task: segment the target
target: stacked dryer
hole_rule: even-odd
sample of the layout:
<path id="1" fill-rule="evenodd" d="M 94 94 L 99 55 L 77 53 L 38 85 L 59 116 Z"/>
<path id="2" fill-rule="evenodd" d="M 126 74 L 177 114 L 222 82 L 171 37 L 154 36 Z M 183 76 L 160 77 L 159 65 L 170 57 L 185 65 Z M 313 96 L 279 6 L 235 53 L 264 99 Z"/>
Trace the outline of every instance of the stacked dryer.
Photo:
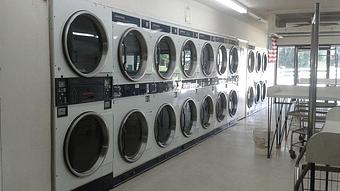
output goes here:
<path id="1" fill-rule="evenodd" d="M 255 46 L 251 45 L 248 45 L 248 51 L 247 70 L 247 82 L 246 105 L 246 116 L 252 115 L 255 110 L 255 89 L 254 85 L 255 71 L 255 67 L 256 59 L 255 54 L 256 54 L 255 50 Z"/>
<path id="2" fill-rule="evenodd" d="M 254 112 L 256 112 L 262 109 L 261 98 L 261 81 L 263 77 L 262 68 L 262 58 L 263 54 L 261 49 L 260 48 L 256 48 L 255 51 L 255 67 L 254 82 L 253 81 L 255 94 L 254 101 Z"/>
<path id="3" fill-rule="evenodd" d="M 53 113 L 52 126 L 52 180 L 53 190 L 72 190 L 97 179 L 112 173 L 113 129 L 112 96 L 112 73 L 113 69 L 112 60 L 112 27 L 110 23 L 111 17 L 111 10 L 86 1 L 77 0 L 73 1 L 60 0 L 53 3 L 52 9 L 51 24 L 53 29 L 52 36 L 52 62 L 53 66 L 52 77 L 54 90 L 52 95 L 54 96 L 52 109 Z"/>
<path id="4" fill-rule="evenodd" d="M 270 81 L 269 77 L 273 75 L 268 71 L 268 59 L 267 50 L 264 49 L 262 55 L 262 77 L 260 81 L 261 89 L 261 106 L 262 108 L 266 108 L 268 105 L 267 97 L 267 93 L 268 81 Z"/>
<path id="5" fill-rule="evenodd" d="M 112 14 L 113 42 L 113 62 L 114 68 L 113 72 L 114 96 L 113 102 L 114 122 L 114 146 L 113 173 L 114 177 L 121 175 L 132 176 L 135 172 L 132 170 L 155 157 L 152 149 L 156 146 L 153 141 L 154 135 L 154 114 L 158 109 L 153 108 L 157 101 L 150 94 L 157 90 L 154 83 L 157 76 L 154 75 L 153 63 L 154 59 L 155 41 L 149 27 L 142 27 L 140 18 L 131 16 L 123 13 L 112 10 Z M 164 72 L 161 77 L 171 77 L 171 75 Z"/>
<path id="6" fill-rule="evenodd" d="M 199 73 L 199 87 L 197 90 L 197 98 L 199 118 L 198 128 L 199 132 L 199 136 L 203 135 L 214 129 L 216 124 L 215 112 L 216 86 L 212 83 L 211 77 L 216 76 L 216 70 L 215 64 L 216 58 L 215 54 L 217 46 L 216 42 L 210 42 L 210 36 L 202 34 L 200 34 L 199 46 L 201 51 L 199 53 L 200 62 Z"/>
<path id="7" fill-rule="evenodd" d="M 229 126 L 233 125 L 240 119 L 243 114 L 240 113 L 240 108 L 243 107 L 239 102 L 240 98 L 240 94 L 239 77 L 240 79 L 239 72 L 239 62 L 240 58 L 239 53 L 239 48 L 238 44 L 239 44 L 238 40 L 234 39 L 229 39 L 231 40 L 227 40 L 227 49 L 229 50 L 229 54 L 228 75 L 228 81 L 227 79 L 228 85 L 227 89 L 228 95 L 228 117 L 227 121 Z"/>

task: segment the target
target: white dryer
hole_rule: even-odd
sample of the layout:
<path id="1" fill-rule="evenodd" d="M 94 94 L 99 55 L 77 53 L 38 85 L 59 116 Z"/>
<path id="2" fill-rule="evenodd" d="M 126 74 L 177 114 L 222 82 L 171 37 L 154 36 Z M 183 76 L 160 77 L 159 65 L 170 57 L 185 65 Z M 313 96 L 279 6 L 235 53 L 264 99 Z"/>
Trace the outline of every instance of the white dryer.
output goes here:
<path id="1" fill-rule="evenodd" d="M 113 107 L 114 119 L 114 129 L 113 136 L 114 134 L 113 161 L 113 173 L 114 177 L 124 174 L 127 176 L 135 175 L 133 169 L 139 166 L 153 158 L 152 150 L 153 144 L 152 140 L 154 136 L 153 128 L 154 124 L 154 120 L 152 117 L 152 101 L 149 95 L 145 96 L 136 96 L 117 98 L 114 99 Z"/>
<path id="2" fill-rule="evenodd" d="M 77 0 L 73 1 L 61 0 L 53 3 L 52 9 L 53 15 L 51 20 L 53 28 L 52 37 L 52 49 L 53 74 L 55 78 L 87 77 L 112 76 L 113 67 L 112 60 L 112 41 L 111 10 L 107 8 L 87 1 Z"/>
<path id="3" fill-rule="evenodd" d="M 114 83 L 115 85 L 126 84 L 130 84 L 146 82 L 154 82 L 153 65 L 154 45 L 151 41 L 151 35 L 150 29 L 144 28 L 141 27 L 141 18 L 136 17 L 112 10 L 112 28 L 113 32 L 112 36 L 113 42 L 113 47 Z"/>
<path id="4" fill-rule="evenodd" d="M 198 127 L 199 132 L 199 136 L 201 136 L 209 132 L 215 128 L 217 120 L 215 116 L 215 109 L 216 91 L 216 87 L 214 86 L 207 86 L 205 87 L 199 88 L 197 92 L 197 98 L 198 112 L 199 120 L 197 125 Z"/>
<path id="5" fill-rule="evenodd" d="M 229 44 L 229 55 L 228 76 L 227 88 L 228 96 L 228 107 L 229 113 L 228 120 L 228 124 L 234 124 L 240 119 L 244 116 L 245 113 L 241 113 L 242 110 L 244 110 L 244 105 L 240 104 L 241 102 L 241 98 L 246 96 L 241 96 L 241 92 L 240 88 L 244 88 L 239 86 L 239 82 L 240 77 L 239 66 L 240 56 L 239 47 L 237 46 L 238 42 L 237 40 L 231 40 L 232 44 L 233 45 Z"/>
<path id="6" fill-rule="evenodd" d="M 53 190 L 72 190 L 82 186 L 104 176 L 110 176 L 112 173 L 112 152 L 113 148 L 112 137 L 113 133 L 112 94 L 112 73 L 113 69 L 112 58 L 112 42 L 111 9 L 104 6 L 99 6 L 92 2 L 79 0 L 71 1 L 62 0 L 53 2 L 51 6 L 51 27 L 53 30 L 51 33 L 51 57 L 53 69 L 52 75 L 53 85 L 52 112 L 53 110 L 52 127 L 52 184 Z"/>
<path id="7" fill-rule="evenodd" d="M 189 88 L 187 89 L 183 89 L 179 92 L 178 97 L 178 103 L 179 105 L 177 113 L 178 113 L 179 125 L 180 130 L 176 132 L 177 141 L 178 141 L 177 145 L 183 145 L 197 138 L 199 134 L 198 128 L 199 128 L 198 122 L 199 123 L 200 123 L 199 112 L 199 105 L 197 101 L 196 89 Z"/>
<path id="8" fill-rule="evenodd" d="M 216 76 L 215 63 L 216 55 L 215 57 L 216 44 L 215 42 L 211 42 L 210 40 L 211 37 L 207 35 L 203 34 L 199 34 L 199 35 L 201 39 L 197 42 L 199 53 L 199 60 L 198 65 L 199 65 L 197 74 L 197 78 L 201 79 L 206 78 L 208 78 Z M 202 40 L 202 38 L 205 39 L 209 39 L 209 40 Z"/>
<path id="9" fill-rule="evenodd" d="M 218 84 L 217 86 L 216 84 L 215 103 L 215 113 L 216 121 L 215 126 L 216 128 L 221 127 L 227 125 L 228 105 L 228 94 L 226 86 L 226 84 Z"/>
<path id="10" fill-rule="evenodd" d="M 226 44 L 219 44 L 218 46 L 216 60 L 216 74 L 219 79 L 224 81 L 225 84 L 227 79 L 228 74 L 228 70 L 227 72 L 228 66 L 228 60 L 229 56 L 228 55 L 229 51 L 227 48 Z"/>
<path id="11" fill-rule="evenodd" d="M 179 123 L 180 123 L 179 117 L 178 92 L 168 92 L 164 93 L 151 95 L 151 99 L 153 104 L 152 107 L 152 113 L 151 118 L 153 119 L 153 123 L 151 127 L 152 128 L 152 135 L 150 141 L 152 145 L 153 158 L 157 157 L 174 149 L 180 145 L 179 140 L 182 136 Z"/>
<path id="12" fill-rule="evenodd" d="M 249 45 L 248 46 L 248 50 L 247 69 L 247 83 L 246 102 L 246 116 L 248 116 L 252 114 L 254 110 L 254 105 L 255 95 L 254 84 L 255 66 L 255 55 L 253 46 Z"/>
<path id="13" fill-rule="evenodd" d="M 179 58 L 179 51 L 177 48 L 177 43 L 178 45 L 177 38 L 179 38 L 175 35 L 156 31 L 154 31 L 154 33 L 152 37 L 151 36 L 152 43 L 150 44 L 154 44 L 153 69 L 153 73 L 155 76 L 155 81 L 175 81 L 180 79 L 181 72 L 177 65 Z"/>
<path id="14" fill-rule="evenodd" d="M 55 103 L 52 128 L 52 164 L 53 170 L 52 174 L 53 190 L 72 190 L 85 185 L 99 178 L 106 176 L 112 176 L 113 146 L 113 117 L 111 101 L 112 97 L 112 78 L 61 78 L 56 79 L 55 92 Z"/>
<path id="15" fill-rule="evenodd" d="M 188 80 L 197 78 L 199 75 L 199 70 L 197 69 L 199 64 L 199 56 L 198 41 L 197 39 L 180 36 L 178 38 L 178 49 L 176 50 L 180 50 L 179 55 L 179 66 L 181 73 L 180 81 L 181 80 Z"/>
<path id="16" fill-rule="evenodd" d="M 255 81 L 254 84 L 255 95 L 254 104 L 254 112 L 256 112 L 262 109 L 261 102 L 261 96 L 262 90 L 260 81 Z"/>
<path id="17" fill-rule="evenodd" d="M 261 88 L 261 108 L 266 108 L 268 105 L 267 90 L 267 80 L 262 80 L 261 82 L 260 80 Z"/>

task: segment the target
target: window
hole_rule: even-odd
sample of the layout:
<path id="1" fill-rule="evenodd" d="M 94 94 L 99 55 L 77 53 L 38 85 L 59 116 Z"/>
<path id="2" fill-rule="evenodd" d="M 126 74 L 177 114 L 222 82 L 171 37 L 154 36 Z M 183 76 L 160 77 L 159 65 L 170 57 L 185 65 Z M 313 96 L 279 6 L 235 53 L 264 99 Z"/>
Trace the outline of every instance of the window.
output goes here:
<path id="1" fill-rule="evenodd" d="M 280 85 L 293 85 L 294 83 L 294 54 L 295 48 L 294 46 L 291 46 L 287 47 L 279 47 L 278 50 L 278 56 L 277 65 L 278 63 L 277 70 L 277 84 Z"/>

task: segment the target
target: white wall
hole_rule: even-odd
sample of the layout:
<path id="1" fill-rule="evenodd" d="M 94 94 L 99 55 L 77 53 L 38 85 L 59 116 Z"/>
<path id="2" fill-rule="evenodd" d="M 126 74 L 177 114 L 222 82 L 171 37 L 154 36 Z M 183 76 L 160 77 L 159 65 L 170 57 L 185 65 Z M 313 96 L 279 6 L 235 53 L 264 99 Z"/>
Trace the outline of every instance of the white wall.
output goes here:
<path id="1" fill-rule="evenodd" d="M 263 48 L 267 48 L 267 35 L 266 26 L 262 31 L 260 28 L 247 23 L 224 13 L 193 0 L 95 0 L 96 2 L 110 6 L 119 9 L 144 16 L 150 17 L 168 22 L 201 30 L 220 34 L 232 36 L 252 42 L 258 46 Z M 190 7 L 191 17 L 191 23 L 189 24 L 185 22 L 185 13 L 187 7 Z"/>
<path id="2" fill-rule="evenodd" d="M 19 1 L 7 0 L 0 0 L 0 82 L 1 118 L 2 169 L 2 191 L 17 191 L 21 190 L 34 191 L 48 191 L 50 188 L 50 155 L 51 151 L 50 136 L 50 80 L 48 22 L 48 3 L 42 0 L 23 0 Z"/>

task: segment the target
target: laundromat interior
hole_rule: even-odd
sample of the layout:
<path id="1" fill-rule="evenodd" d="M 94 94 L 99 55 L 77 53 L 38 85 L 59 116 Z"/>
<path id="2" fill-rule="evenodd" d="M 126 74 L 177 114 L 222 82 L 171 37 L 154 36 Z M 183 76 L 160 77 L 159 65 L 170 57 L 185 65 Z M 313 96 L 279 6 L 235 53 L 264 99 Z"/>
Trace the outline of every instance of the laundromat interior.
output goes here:
<path id="1" fill-rule="evenodd" d="M 0 191 L 248 191 L 340 191 L 340 0 L 83 0 L 0 0 Z"/>

